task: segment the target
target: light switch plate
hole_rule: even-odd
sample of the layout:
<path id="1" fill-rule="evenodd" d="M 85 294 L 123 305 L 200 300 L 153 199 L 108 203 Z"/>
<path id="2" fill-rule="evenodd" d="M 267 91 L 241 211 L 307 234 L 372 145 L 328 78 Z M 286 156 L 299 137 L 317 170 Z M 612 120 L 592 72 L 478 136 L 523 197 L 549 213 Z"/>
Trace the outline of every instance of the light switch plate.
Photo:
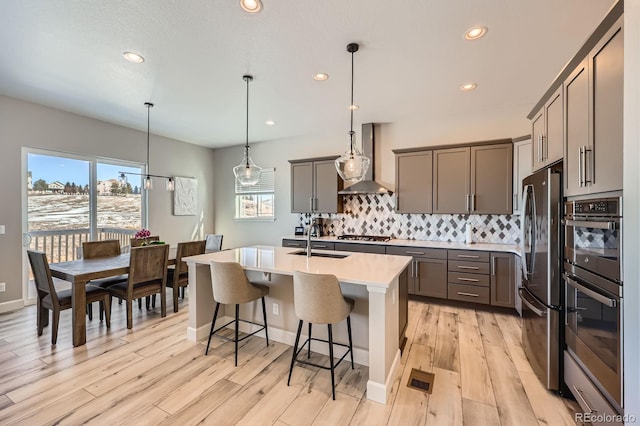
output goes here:
<path id="1" fill-rule="evenodd" d="M 5 234 L 5 225 L 0 225 L 0 234 Z"/>
<path id="2" fill-rule="evenodd" d="M 1 284 L 0 282 L 0 292 L 5 292 L 6 290 L 6 283 L 2 282 Z"/>

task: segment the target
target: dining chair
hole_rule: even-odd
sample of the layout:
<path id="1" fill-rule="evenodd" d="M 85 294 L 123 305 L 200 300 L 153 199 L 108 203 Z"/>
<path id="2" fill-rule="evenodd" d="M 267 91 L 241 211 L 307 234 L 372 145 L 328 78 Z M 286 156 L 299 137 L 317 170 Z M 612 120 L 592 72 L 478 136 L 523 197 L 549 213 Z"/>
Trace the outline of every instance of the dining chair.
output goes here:
<path id="1" fill-rule="evenodd" d="M 335 384 L 334 371 L 338 364 L 350 353 L 351 359 L 351 367 L 354 368 L 350 314 L 354 306 L 354 300 L 343 297 L 338 279 L 334 274 L 319 274 L 294 271 L 293 279 L 294 301 L 294 310 L 299 319 L 299 323 L 295 340 L 287 384 L 289 386 L 294 365 L 296 362 L 331 370 L 332 397 L 335 401 Z M 329 347 L 329 367 L 299 359 L 298 354 L 308 345 L 307 358 L 310 358 L 312 340 L 328 343 Z M 334 342 L 332 325 L 347 319 L 348 345 Z M 312 323 L 319 324 L 326 324 L 328 328 L 328 340 L 312 338 Z M 302 328 L 304 320 L 308 322 L 309 328 L 307 340 L 298 348 Z M 334 345 L 346 347 L 346 351 L 336 364 L 334 358 Z"/>
<path id="2" fill-rule="evenodd" d="M 195 241 L 178 243 L 176 255 L 175 265 L 170 266 L 168 270 L 167 286 L 173 288 L 173 308 L 174 312 L 178 312 L 178 300 L 179 290 L 185 291 L 183 290 L 188 284 L 188 268 L 186 263 L 182 259 L 186 257 L 205 253 L 205 240 Z"/>
<path id="3" fill-rule="evenodd" d="M 37 328 L 38 336 L 42 336 L 44 327 L 48 324 L 48 310 L 52 310 L 52 345 L 56 345 L 57 339 L 60 311 L 72 308 L 72 289 L 62 290 L 58 291 L 55 288 L 50 270 L 48 261 L 44 252 L 27 250 L 29 260 L 34 277 L 34 281 L 37 293 Z M 100 301 L 104 302 L 106 309 L 106 326 L 110 329 L 110 297 L 108 291 L 96 286 L 86 285 L 86 299 L 87 303 L 92 303 L 96 301 Z M 45 315 L 44 309 L 48 309 Z"/>
<path id="4" fill-rule="evenodd" d="M 105 288 L 112 296 L 119 297 L 126 301 L 127 315 L 127 328 L 132 329 L 132 306 L 133 300 L 138 299 L 142 297 L 154 295 L 159 293 L 161 302 L 161 316 L 166 317 L 166 289 L 169 248 L 169 244 L 159 244 L 132 248 L 130 254 L 130 261 L 129 272 L 127 281 L 115 284 Z"/>
<path id="5" fill-rule="evenodd" d="M 152 236 L 142 239 L 131 238 L 130 240 L 130 244 L 131 248 L 143 246 L 146 243 L 154 241 L 159 241 L 159 236 L 155 235 L 157 236 Z"/>
<path id="6" fill-rule="evenodd" d="M 266 343 L 268 348 L 269 342 L 268 337 L 265 301 L 264 297 L 269 294 L 269 287 L 262 285 L 249 282 L 241 265 L 236 262 L 221 262 L 211 261 L 210 265 L 212 281 L 212 287 L 214 300 L 217 301 L 205 354 L 207 356 L 211 340 L 211 337 L 219 331 L 232 323 L 235 323 L 235 336 L 232 340 L 218 333 L 218 337 L 235 343 L 235 366 L 237 366 L 238 354 L 238 343 L 243 340 L 263 330 L 265 331 Z M 253 301 L 261 299 L 262 305 L 264 323 L 261 324 L 239 318 L 239 305 Z M 220 305 L 225 304 L 235 305 L 235 319 L 215 329 L 215 325 Z M 239 339 L 239 321 L 259 326 L 261 327 L 243 337 Z"/>
<path id="7" fill-rule="evenodd" d="M 119 240 L 115 239 L 110 240 L 88 241 L 82 242 L 82 259 L 90 259 L 104 257 L 120 256 L 121 252 L 121 248 Z M 122 282 L 127 280 L 127 274 L 99 279 L 90 281 L 88 284 L 104 288 L 117 283 Z M 103 318 L 104 306 L 101 301 L 99 309 L 100 321 Z M 92 320 L 92 310 L 91 306 L 88 306 L 89 319 Z M 121 298 L 119 302 L 121 303 Z"/>
<path id="8" fill-rule="evenodd" d="M 205 250 L 207 252 L 216 252 L 221 250 L 223 239 L 223 234 L 205 234 L 205 239 L 206 243 Z"/>

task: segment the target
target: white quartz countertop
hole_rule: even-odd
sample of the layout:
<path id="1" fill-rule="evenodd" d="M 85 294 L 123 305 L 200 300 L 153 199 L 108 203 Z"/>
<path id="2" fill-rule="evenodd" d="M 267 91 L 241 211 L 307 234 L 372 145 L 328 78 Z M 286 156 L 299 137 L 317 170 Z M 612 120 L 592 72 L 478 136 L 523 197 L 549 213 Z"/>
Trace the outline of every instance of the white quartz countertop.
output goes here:
<path id="1" fill-rule="evenodd" d="M 313 253 L 344 254 L 348 256 L 342 259 L 313 256 L 309 258 L 304 255 L 295 255 L 290 253 L 300 251 L 300 248 L 292 248 L 265 246 L 250 246 L 184 258 L 188 264 L 209 264 L 212 260 L 223 262 L 239 262 L 245 270 L 288 275 L 292 275 L 294 271 L 336 275 L 340 282 L 387 288 L 393 281 L 412 261 L 412 256 L 403 256 L 318 250 L 313 249 Z"/>
<path id="2" fill-rule="evenodd" d="M 335 236 L 324 236 L 322 237 L 311 237 L 312 241 L 334 242 L 360 244 L 369 244 L 391 246 L 403 246 L 419 248 L 453 249 L 462 250 L 475 250 L 482 251 L 505 252 L 513 253 L 519 256 L 522 254 L 519 246 L 515 244 L 480 243 L 468 244 L 461 242 L 449 242 L 421 240 L 413 240 L 393 239 L 384 242 L 376 241 L 348 240 L 343 240 L 339 239 Z M 282 239 L 288 239 L 306 241 L 308 236 L 287 236 Z"/>

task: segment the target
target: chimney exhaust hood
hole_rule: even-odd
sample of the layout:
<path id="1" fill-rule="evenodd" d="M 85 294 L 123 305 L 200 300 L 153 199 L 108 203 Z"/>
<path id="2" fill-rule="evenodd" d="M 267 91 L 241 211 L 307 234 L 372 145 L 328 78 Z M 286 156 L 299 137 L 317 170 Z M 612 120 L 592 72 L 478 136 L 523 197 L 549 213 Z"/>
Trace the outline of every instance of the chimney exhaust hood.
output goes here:
<path id="1" fill-rule="evenodd" d="M 363 154 L 371 159 L 371 165 L 365 175 L 363 180 L 352 185 L 338 192 L 339 195 L 375 194 L 392 194 L 392 191 L 374 180 L 375 159 L 374 152 L 374 146 L 377 128 L 377 126 L 373 123 L 362 124 L 362 150 Z"/>

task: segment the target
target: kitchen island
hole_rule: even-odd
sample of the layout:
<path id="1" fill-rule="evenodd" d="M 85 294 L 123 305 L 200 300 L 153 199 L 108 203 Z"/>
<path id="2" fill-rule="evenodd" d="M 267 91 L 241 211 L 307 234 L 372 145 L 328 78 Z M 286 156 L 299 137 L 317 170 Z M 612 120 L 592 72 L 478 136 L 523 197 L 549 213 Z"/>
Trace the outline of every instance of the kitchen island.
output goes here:
<path id="1" fill-rule="evenodd" d="M 343 258 L 299 255 L 297 249 L 266 246 L 251 246 L 194 256 L 186 259 L 189 269 L 189 318 L 187 334 L 188 339 L 195 341 L 208 337 L 215 304 L 211 287 L 210 261 L 237 262 L 243 266 L 250 281 L 270 286 L 267 307 L 269 335 L 273 340 L 292 345 L 295 339 L 295 331 L 298 319 L 294 313 L 292 276 L 294 271 L 336 275 L 341 284 L 343 293 L 356 301 L 352 315 L 355 362 L 369 367 L 369 376 L 367 384 L 367 398 L 385 404 L 400 362 L 399 331 L 400 278 L 413 259 L 408 256 L 396 256 L 362 253 L 344 253 L 314 250 L 316 254 L 345 255 Z M 261 320 L 261 308 L 253 304 L 241 305 L 241 318 Z M 312 351 L 328 354 L 327 344 L 317 344 Z M 339 330 L 334 337 L 336 341 L 344 341 L 347 330 Z M 218 325 L 228 322 L 230 318 L 226 316 L 217 320 Z M 334 330 L 345 328 L 338 325 Z"/>

